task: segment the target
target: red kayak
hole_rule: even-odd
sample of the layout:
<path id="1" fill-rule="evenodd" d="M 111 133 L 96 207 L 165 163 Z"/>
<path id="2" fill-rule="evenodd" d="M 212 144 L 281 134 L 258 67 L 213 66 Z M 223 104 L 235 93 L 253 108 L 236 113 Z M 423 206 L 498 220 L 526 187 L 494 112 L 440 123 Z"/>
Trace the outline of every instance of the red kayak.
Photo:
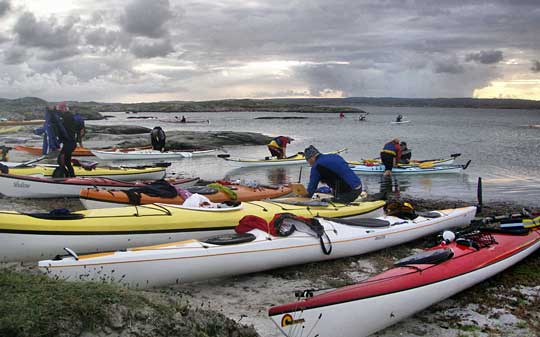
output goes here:
<path id="1" fill-rule="evenodd" d="M 307 299 L 273 307 L 269 311 L 269 316 L 285 336 L 312 336 L 327 337 L 336 336 L 336 330 L 341 337 L 354 337 L 367 336 L 393 324 L 488 278 L 519 262 L 540 247 L 540 231 L 536 227 L 540 225 L 540 217 L 530 220 L 517 220 L 519 229 L 484 229 L 467 234 L 450 243 L 445 242 L 421 253 L 396 262 L 394 268 L 356 284 L 312 297 L 312 293 L 307 292 Z"/>

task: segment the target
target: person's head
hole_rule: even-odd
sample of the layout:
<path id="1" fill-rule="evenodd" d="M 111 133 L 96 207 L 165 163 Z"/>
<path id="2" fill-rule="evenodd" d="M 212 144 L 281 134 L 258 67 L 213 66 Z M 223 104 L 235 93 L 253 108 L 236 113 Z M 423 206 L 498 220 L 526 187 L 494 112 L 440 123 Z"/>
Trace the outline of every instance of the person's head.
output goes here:
<path id="1" fill-rule="evenodd" d="M 69 111 L 69 108 L 65 102 L 61 102 L 57 104 L 56 107 L 57 110 L 63 112 Z"/>
<path id="2" fill-rule="evenodd" d="M 311 145 L 304 150 L 304 155 L 307 162 L 311 165 L 312 165 L 315 163 L 317 156 L 321 153 L 312 145 Z"/>
<path id="3" fill-rule="evenodd" d="M 397 144 L 401 143 L 400 142 L 399 138 L 395 138 L 391 141 L 394 143 Z"/>
<path id="4" fill-rule="evenodd" d="M 403 141 L 400 142 L 400 147 L 405 148 L 407 148 L 407 143 Z"/>
<path id="5" fill-rule="evenodd" d="M 290 144 L 293 140 L 294 142 L 294 139 L 290 137 L 287 137 L 287 143 Z"/>

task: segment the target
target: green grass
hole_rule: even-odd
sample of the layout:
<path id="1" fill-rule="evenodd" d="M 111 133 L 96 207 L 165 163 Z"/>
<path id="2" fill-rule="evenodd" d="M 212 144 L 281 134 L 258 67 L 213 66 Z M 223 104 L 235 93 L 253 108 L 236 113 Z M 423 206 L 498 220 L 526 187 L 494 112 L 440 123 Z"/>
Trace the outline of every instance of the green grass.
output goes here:
<path id="1" fill-rule="evenodd" d="M 35 275 L 14 272 L 9 270 L 3 270 L 0 274 L 0 336 L 52 336 L 57 335 L 74 324 L 80 326 L 81 330 L 92 330 L 97 326 L 102 325 L 106 319 L 108 306 L 120 303 L 130 306 L 136 306 L 145 304 L 143 297 L 131 295 L 128 291 L 113 286 L 93 283 L 70 283 L 52 280 L 43 275 Z"/>

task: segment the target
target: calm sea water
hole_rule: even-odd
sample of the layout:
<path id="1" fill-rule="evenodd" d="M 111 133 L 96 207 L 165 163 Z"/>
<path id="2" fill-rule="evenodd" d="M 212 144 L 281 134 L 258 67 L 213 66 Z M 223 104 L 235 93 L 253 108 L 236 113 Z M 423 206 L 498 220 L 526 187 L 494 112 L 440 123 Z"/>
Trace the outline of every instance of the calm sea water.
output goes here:
<path id="1" fill-rule="evenodd" d="M 537 156 L 540 151 L 540 128 L 529 128 L 531 124 L 540 124 L 540 111 L 487 109 L 396 108 L 370 107 L 359 106 L 370 113 L 364 122 L 358 121 L 358 115 L 348 114 L 341 120 L 337 114 L 275 113 L 253 112 L 163 114 L 159 113 L 140 113 L 136 116 L 156 116 L 164 119 L 185 116 L 189 120 L 210 120 L 210 124 L 179 124 L 158 122 L 154 120 L 139 120 L 127 119 L 130 115 L 122 113 L 105 113 L 115 117 L 102 121 L 90 121 L 89 124 L 123 124 L 130 123 L 150 127 L 160 125 L 166 130 L 186 130 L 199 131 L 224 130 L 258 132 L 273 136 L 282 135 L 292 136 L 296 140 L 288 147 L 288 155 L 297 152 L 312 144 L 323 152 L 344 148 L 349 149 L 343 156 L 349 160 L 377 157 L 384 143 L 395 137 L 407 142 L 415 159 L 426 159 L 446 157 L 454 153 L 461 153 L 457 163 L 465 163 L 469 158 L 473 162 L 463 174 L 455 174 L 412 176 L 394 176 L 390 184 L 379 176 L 362 176 L 363 183 L 369 192 L 374 193 L 383 190 L 425 198 L 446 198 L 476 201 L 477 178 L 482 176 L 484 200 L 512 201 L 534 206 L 540 205 L 540 175 Z M 237 169 L 221 159 L 212 156 L 177 161 L 169 168 L 171 172 L 197 176 L 206 179 L 232 178 L 264 183 L 307 182 L 309 175 L 309 167 L 254 168 Z M 235 146 L 224 149 L 233 157 L 261 158 L 268 155 L 266 146 Z M 390 124 L 399 113 L 411 123 L 399 125 Z M 305 119 L 254 119 L 263 116 L 282 117 L 286 116 L 305 117 Z"/>

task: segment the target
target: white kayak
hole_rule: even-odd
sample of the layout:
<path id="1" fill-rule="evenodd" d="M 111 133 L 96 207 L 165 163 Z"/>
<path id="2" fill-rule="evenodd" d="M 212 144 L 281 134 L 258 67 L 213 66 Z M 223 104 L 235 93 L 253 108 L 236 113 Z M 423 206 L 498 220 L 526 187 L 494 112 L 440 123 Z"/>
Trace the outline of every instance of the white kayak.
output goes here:
<path id="1" fill-rule="evenodd" d="M 333 259 L 357 255 L 392 246 L 452 227 L 469 225 L 475 214 L 476 207 L 459 208 L 430 212 L 413 220 L 407 220 L 392 216 L 385 216 L 374 219 L 341 220 L 317 218 L 324 229 L 325 236 L 318 237 L 304 224 L 294 223 L 296 230 L 288 236 L 273 236 L 260 229 L 251 229 L 245 234 L 216 237 L 201 241 L 193 240 L 136 248 L 120 251 L 78 256 L 72 249 L 66 249 L 70 255 L 62 258 L 39 261 L 39 268 L 51 277 L 75 281 L 114 282 L 125 286 L 141 288 L 155 287 L 253 272 L 293 265 Z"/>
<path id="2" fill-rule="evenodd" d="M 206 150 L 184 151 L 167 151 L 163 152 L 156 150 L 148 149 L 143 150 L 125 151 L 108 151 L 92 150 L 92 153 L 97 157 L 104 160 L 135 160 L 142 159 L 146 160 L 161 159 L 175 159 L 190 158 L 196 156 L 201 156 L 211 154 L 217 151 L 214 149 Z"/>
<path id="3" fill-rule="evenodd" d="M 27 198 L 45 198 L 68 197 L 79 197 L 81 189 L 94 188 L 124 190 L 144 186 L 148 183 L 138 182 L 127 182 L 113 179 L 98 177 L 53 178 L 7 174 L 0 174 L 0 194 L 10 197 Z M 194 185 L 200 178 L 188 178 L 186 179 L 179 179 L 168 181 L 172 184 L 181 187 L 189 187 Z"/>
<path id="4" fill-rule="evenodd" d="M 276 166 L 299 165 L 308 165 L 302 152 L 299 152 L 296 154 L 283 159 L 279 159 L 275 157 L 267 157 L 263 159 L 256 159 L 234 158 L 230 158 L 229 154 L 221 155 L 217 156 L 224 159 L 233 165 L 239 167 L 246 167 L 269 166 Z M 341 153 L 346 151 L 348 149 L 343 149 L 339 150 L 329 153 Z"/>
<path id="5" fill-rule="evenodd" d="M 405 124 L 411 122 L 408 120 L 404 120 L 402 121 L 394 121 L 390 123 L 392 124 Z"/>
<path id="6" fill-rule="evenodd" d="M 407 166 L 401 165 L 392 169 L 392 174 L 415 174 L 413 175 L 423 174 L 460 173 L 467 168 L 470 162 L 464 165 L 439 165 L 430 167 L 412 166 Z M 351 165 L 350 167 L 355 173 L 360 174 L 383 174 L 385 170 L 385 166 L 381 164 L 382 165 Z"/>

